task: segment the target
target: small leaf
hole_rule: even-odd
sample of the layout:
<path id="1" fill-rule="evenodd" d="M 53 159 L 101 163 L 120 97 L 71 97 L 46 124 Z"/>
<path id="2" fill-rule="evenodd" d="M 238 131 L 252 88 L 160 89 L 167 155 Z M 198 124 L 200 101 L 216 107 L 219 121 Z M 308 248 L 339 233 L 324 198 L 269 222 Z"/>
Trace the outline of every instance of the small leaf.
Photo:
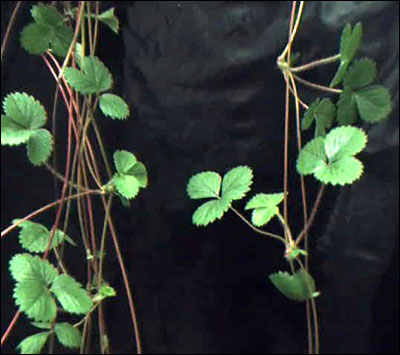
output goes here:
<path id="1" fill-rule="evenodd" d="M 71 67 L 65 69 L 64 74 L 66 81 L 77 91 L 83 94 L 92 94 L 109 90 L 112 86 L 112 78 L 111 74 L 105 65 L 96 57 L 84 57 L 83 62 L 83 66 L 82 71 L 76 69 Z"/>
<path id="2" fill-rule="evenodd" d="M 334 87 L 341 83 L 346 73 L 350 63 L 349 61 L 341 61 L 341 62 L 336 73 L 329 86 L 332 87 Z"/>
<path id="3" fill-rule="evenodd" d="M 240 166 L 230 170 L 230 171 L 225 174 L 222 183 L 222 195 L 225 199 L 230 200 L 237 200 L 243 198 L 250 189 L 252 183 L 253 173 L 249 167 L 245 166 Z"/>
<path id="4" fill-rule="evenodd" d="M 44 346 L 45 345 L 50 334 L 50 332 L 42 332 L 26 337 L 17 347 L 21 354 L 40 354 Z"/>
<path id="5" fill-rule="evenodd" d="M 359 21 L 354 28 L 352 32 L 351 28 L 351 24 L 347 24 L 344 29 L 342 34 L 340 48 L 341 59 L 349 62 L 353 59 L 361 43 L 362 39 L 363 30 L 362 29 L 362 25 Z"/>
<path id="6" fill-rule="evenodd" d="M 50 132 L 45 129 L 39 129 L 34 131 L 29 140 L 27 144 L 27 154 L 30 161 L 33 165 L 38 166 L 43 164 L 47 161 L 51 154 L 53 147 L 53 138 Z"/>
<path id="7" fill-rule="evenodd" d="M 392 109 L 391 97 L 389 91 L 385 87 L 381 86 L 369 86 L 369 87 L 356 91 L 354 94 L 360 116 L 364 121 L 373 123 L 385 119 L 391 113 Z"/>
<path id="8" fill-rule="evenodd" d="M 357 113 L 357 105 L 352 91 L 345 87 L 340 95 L 340 98 L 337 104 L 337 118 L 340 125 L 350 125 L 355 123 L 357 119 L 358 114 Z"/>
<path id="9" fill-rule="evenodd" d="M 51 323 L 47 322 L 32 322 L 31 324 L 36 327 L 40 329 L 44 329 L 49 330 L 51 329 Z"/>
<path id="10" fill-rule="evenodd" d="M 130 112 L 129 111 L 129 107 L 125 101 L 120 97 L 116 95 L 112 94 L 103 94 L 100 98 L 100 108 L 104 115 L 108 116 L 114 119 L 124 120 L 129 117 Z"/>
<path id="11" fill-rule="evenodd" d="M 246 210 L 253 209 L 252 216 L 252 222 L 254 226 L 260 227 L 268 223 L 273 217 L 279 213 L 278 205 L 283 201 L 284 197 L 284 193 L 268 194 L 261 193 L 256 195 L 247 203 L 245 208 Z"/>
<path id="12" fill-rule="evenodd" d="M 40 25 L 45 27 L 52 28 L 56 27 L 63 24 L 63 16 L 59 13 L 55 7 L 40 4 L 38 5 L 34 5 L 31 10 L 31 14 L 35 22 Z"/>
<path id="13" fill-rule="evenodd" d="M 191 177 L 188 184 L 187 189 L 188 196 L 192 199 L 198 199 L 205 198 L 218 197 L 219 195 L 221 184 L 221 176 L 214 172 L 201 172 Z"/>
<path id="14" fill-rule="evenodd" d="M 119 150 L 114 153 L 114 163 L 117 170 L 120 174 L 127 174 L 129 170 L 130 169 L 136 164 L 137 160 L 134 154 L 131 153 L 125 150 Z"/>
<path id="15" fill-rule="evenodd" d="M 218 219 L 221 219 L 224 213 L 229 209 L 231 201 L 221 198 L 222 199 L 217 199 L 209 201 L 203 204 L 199 207 L 197 209 L 193 215 L 192 220 L 194 225 L 201 226 L 205 226 L 213 222 Z"/>
<path id="16" fill-rule="evenodd" d="M 359 179 L 363 172 L 363 164 L 357 159 L 353 157 L 346 157 L 332 162 L 320 169 L 316 170 L 314 174 L 315 178 L 325 184 L 339 185 L 343 185 L 350 184 Z"/>
<path id="17" fill-rule="evenodd" d="M 315 297 L 315 283 L 313 279 L 305 270 L 301 269 L 291 276 L 289 273 L 280 271 L 269 276 L 271 281 L 277 289 L 287 297 L 292 300 L 301 302 L 311 298 Z"/>
<path id="18" fill-rule="evenodd" d="M 358 128 L 350 126 L 344 126 L 333 129 L 326 137 L 324 144 L 326 154 L 329 160 L 334 161 L 345 157 L 349 157 L 357 154 L 362 151 L 365 147 L 367 143 L 367 136 L 364 131 Z"/>
<path id="19" fill-rule="evenodd" d="M 316 117 L 316 137 L 325 135 L 326 130 L 332 126 L 335 117 L 336 111 L 335 106 L 330 99 L 324 98 L 319 104 L 317 108 L 315 113 Z"/>
<path id="20" fill-rule="evenodd" d="M 368 58 L 364 58 L 355 62 L 350 68 L 346 74 L 343 81 L 345 86 L 351 89 L 358 89 L 370 84 L 374 81 L 377 72 L 376 63 Z"/>
<path id="21" fill-rule="evenodd" d="M 63 346 L 70 348 L 80 348 L 82 341 L 82 336 L 80 331 L 72 325 L 68 323 L 57 323 L 55 326 L 54 330 L 58 340 Z"/>
<path id="22" fill-rule="evenodd" d="M 55 295 L 62 306 L 67 312 L 75 314 L 85 314 L 90 311 L 93 305 L 92 301 L 88 294 L 86 290 L 82 288 L 82 285 L 76 281 L 70 276 L 63 274 L 57 276 L 53 282 L 51 288 L 51 290 Z"/>
<path id="23" fill-rule="evenodd" d="M 133 167 L 129 169 L 128 174 L 129 175 L 134 176 L 137 180 L 139 184 L 140 187 L 145 188 L 147 187 L 148 183 L 148 176 L 146 168 L 143 163 L 139 162 L 137 162 Z"/>
<path id="24" fill-rule="evenodd" d="M 118 34 L 119 27 L 119 23 L 118 19 L 115 15 L 114 12 L 114 8 L 111 8 L 106 11 L 102 13 L 98 16 L 98 19 L 103 23 L 107 25 L 111 30 L 117 34 Z"/>
<path id="25" fill-rule="evenodd" d="M 320 102 L 320 98 L 318 98 L 310 104 L 304 115 L 302 122 L 302 130 L 306 130 L 310 128 L 315 118 L 315 113 L 317 109 Z"/>
<path id="26" fill-rule="evenodd" d="M 34 55 L 43 54 L 50 48 L 50 41 L 49 39 L 51 35 L 51 30 L 45 27 L 39 25 L 35 23 L 31 23 L 24 27 L 21 33 L 20 39 L 22 47 L 30 54 Z"/>
<path id="27" fill-rule="evenodd" d="M 47 118 L 46 112 L 44 108 L 39 101 L 38 101 L 33 97 L 25 93 L 20 93 L 16 92 L 8 95 L 3 102 L 3 109 L 6 115 L 12 120 L 23 128 L 32 130 L 40 128 L 46 124 Z"/>
<path id="28" fill-rule="evenodd" d="M 113 181 L 118 192 L 124 197 L 129 200 L 130 199 L 134 198 L 138 194 L 140 185 L 138 181 L 135 177 L 128 175 L 115 174 L 113 178 Z"/>
<path id="29" fill-rule="evenodd" d="M 297 171 L 302 175 L 308 175 L 314 173 L 314 171 L 318 169 L 325 164 L 327 158 L 326 157 L 324 145 L 324 137 L 317 137 L 306 144 L 300 153 L 297 162 Z"/>
<path id="30" fill-rule="evenodd" d="M 26 143 L 32 135 L 34 131 L 26 129 L 5 115 L 1 115 L 1 144 L 4 145 L 14 146 Z"/>

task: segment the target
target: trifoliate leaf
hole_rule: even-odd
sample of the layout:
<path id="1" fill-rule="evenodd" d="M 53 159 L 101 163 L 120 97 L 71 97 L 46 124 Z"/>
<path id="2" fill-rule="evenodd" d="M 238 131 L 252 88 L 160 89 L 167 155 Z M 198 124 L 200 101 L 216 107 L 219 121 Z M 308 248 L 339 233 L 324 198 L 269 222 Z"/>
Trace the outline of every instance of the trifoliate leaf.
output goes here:
<path id="1" fill-rule="evenodd" d="M 340 50 L 341 60 L 350 62 L 354 57 L 361 43 L 363 31 L 361 22 L 357 23 L 352 31 L 351 25 L 349 24 L 346 25 L 342 33 L 340 46 Z"/>
<path id="2" fill-rule="evenodd" d="M 230 207 L 231 201 L 224 198 L 212 200 L 203 204 L 199 207 L 197 209 L 193 215 L 192 220 L 195 225 L 200 226 L 205 226 L 213 222 L 218 219 L 221 219 L 223 215 Z"/>
<path id="3" fill-rule="evenodd" d="M 201 172 L 191 177 L 188 184 L 187 189 L 188 196 L 192 199 L 197 199 L 217 197 L 219 196 L 221 185 L 221 176 L 214 172 Z"/>
<path id="4" fill-rule="evenodd" d="M 103 23 L 107 25 L 111 30 L 117 34 L 118 34 L 119 27 L 119 23 L 118 19 L 115 15 L 114 12 L 114 8 L 111 8 L 106 11 L 102 13 L 98 16 L 98 19 Z"/>
<path id="5" fill-rule="evenodd" d="M 147 187 L 148 183 L 148 176 L 146 168 L 143 163 L 139 162 L 138 162 L 131 168 L 130 168 L 127 174 L 133 176 L 137 179 L 138 182 L 140 187 L 145 188 Z"/>
<path id="6" fill-rule="evenodd" d="M 33 7 L 31 12 L 35 22 L 28 25 L 24 28 L 21 34 L 21 45 L 31 54 L 44 54 L 48 49 L 52 49 L 57 56 L 65 56 L 73 39 L 73 32 L 63 21 L 63 17 L 54 7 L 43 5 L 38 5 Z"/>
<path id="7" fill-rule="evenodd" d="M 250 189 L 252 183 L 253 173 L 249 167 L 245 166 L 240 166 L 230 170 L 230 171 L 225 174 L 222 183 L 222 195 L 225 199 L 230 200 L 237 200 L 243 198 Z"/>
<path id="8" fill-rule="evenodd" d="M 247 203 L 245 208 L 246 210 L 253 209 L 252 216 L 252 222 L 254 226 L 260 227 L 268 223 L 275 215 L 279 213 L 278 205 L 283 201 L 284 197 L 284 193 L 268 194 L 261 193 L 256 195 Z"/>
<path id="9" fill-rule="evenodd" d="M 271 281 L 277 289 L 287 297 L 292 300 L 301 302 L 312 298 L 316 296 L 315 283 L 313 279 L 305 270 L 301 269 L 292 275 L 286 272 L 279 271 L 279 272 L 270 275 L 269 277 Z"/>
<path id="10" fill-rule="evenodd" d="M 20 93 L 16 92 L 8 95 L 3 102 L 3 109 L 7 117 L 17 124 L 26 129 L 33 130 L 40 128 L 46 124 L 47 118 L 46 112 L 44 108 L 39 101 L 38 101 L 33 97 L 25 93 Z"/>
<path id="11" fill-rule="evenodd" d="M 324 147 L 325 145 L 325 152 L 327 156 L 330 161 L 335 161 L 345 157 L 350 157 L 355 155 L 362 151 L 365 147 L 367 142 L 367 136 L 364 131 L 358 128 L 350 126 L 343 126 L 335 129 L 330 132 L 325 138 Z"/>
<path id="12" fill-rule="evenodd" d="M 113 178 L 113 181 L 117 190 L 121 195 L 127 199 L 131 199 L 135 197 L 138 194 L 140 185 L 139 184 L 138 180 L 134 177 L 129 175 L 115 174 Z"/>
<path id="13" fill-rule="evenodd" d="M 124 120 L 124 119 L 128 118 L 129 114 L 129 107 L 125 101 L 120 97 L 116 95 L 112 94 L 103 94 L 100 98 L 100 108 L 104 115 L 108 116 L 114 119 Z"/>
<path id="14" fill-rule="evenodd" d="M 1 144 L 4 145 L 14 146 L 26 143 L 34 131 L 25 128 L 20 125 L 5 115 L 1 115 Z"/>
<path id="15" fill-rule="evenodd" d="M 82 285 L 69 276 L 64 274 L 57 276 L 53 282 L 51 288 L 51 290 L 55 295 L 62 306 L 67 312 L 75 314 L 85 314 L 90 311 L 93 305 L 92 301 L 88 294 L 86 290 L 82 288 Z"/>
<path id="16" fill-rule="evenodd" d="M 32 256 L 29 254 L 17 254 L 10 262 L 10 271 L 14 279 L 18 281 L 14 289 L 14 299 L 21 312 L 25 312 L 27 316 L 38 322 L 47 322 L 51 321 L 55 318 L 57 311 L 55 302 L 50 293 L 49 286 L 53 280 L 57 277 L 57 270 L 48 262 L 37 257 Z"/>
<path id="17" fill-rule="evenodd" d="M 361 151 L 365 147 L 367 140 L 365 133 L 359 128 L 348 126 L 344 126 L 333 129 L 324 139 L 322 137 L 316 138 L 308 143 L 300 153 L 297 162 L 297 168 L 299 173 L 303 175 L 314 174 L 315 178 L 326 184 L 329 183 L 333 185 L 343 185 L 352 183 L 360 177 L 363 171 L 363 166 L 361 162 L 352 156 Z"/>
<path id="18" fill-rule="evenodd" d="M 54 330 L 58 340 L 63 346 L 70 348 L 78 348 L 81 346 L 82 340 L 82 336 L 80 330 L 72 325 L 68 323 L 57 323 L 55 326 Z"/>
<path id="19" fill-rule="evenodd" d="M 357 105 L 353 93 L 350 89 L 345 87 L 340 95 L 340 98 L 337 104 L 337 118 L 340 125 L 350 125 L 355 123 L 357 119 L 358 114 L 357 113 Z"/>
<path id="20" fill-rule="evenodd" d="M 53 147 L 53 138 L 51 134 L 48 130 L 44 129 L 36 129 L 30 137 L 27 146 L 27 154 L 30 161 L 33 165 L 37 166 L 41 165 L 47 161 L 51 154 Z"/>
<path id="21" fill-rule="evenodd" d="M 92 94 L 109 90 L 112 85 L 112 77 L 109 71 L 105 65 L 96 57 L 85 57 L 83 60 L 83 66 L 82 71 L 76 69 L 71 67 L 65 69 L 64 74 L 65 78 L 72 88 L 79 92 L 83 94 Z"/>
<path id="22" fill-rule="evenodd" d="M 363 172 L 363 165 L 357 158 L 351 157 L 346 157 L 336 161 L 330 162 L 329 165 L 326 165 L 315 171 L 314 175 L 316 179 L 320 181 L 325 184 L 339 185 L 343 185 L 350 184 L 359 179 Z"/>
<path id="23" fill-rule="evenodd" d="M 377 71 L 376 63 L 368 58 L 363 58 L 363 59 L 356 61 L 350 68 L 346 74 L 343 80 L 345 87 L 352 89 L 358 89 L 370 84 L 374 81 Z"/>
<path id="24" fill-rule="evenodd" d="M 369 87 L 356 91 L 354 94 L 360 116 L 364 121 L 371 122 L 377 122 L 387 117 L 391 113 L 392 109 L 391 97 L 389 91 L 385 87 L 381 86 L 369 86 Z"/>
<path id="25" fill-rule="evenodd" d="M 19 241 L 22 247 L 27 250 L 34 253 L 44 252 L 46 249 L 49 241 L 50 235 L 50 231 L 44 226 L 40 224 L 29 221 L 24 221 L 18 226 L 22 229 L 19 235 Z M 52 240 L 51 248 L 56 247 L 61 244 L 64 239 L 66 235 L 57 229 Z"/>
<path id="26" fill-rule="evenodd" d="M 310 128 L 315 118 L 315 114 L 316 110 L 317 109 L 320 102 L 320 98 L 317 98 L 314 102 L 310 104 L 304 115 L 302 122 L 302 130 L 306 130 Z"/>
<path id="27" fill-rule="evenodd" d="M 17 347 L 21 354 L 39 354 L 41 353 L 44 346 L 45 345 L 50 334 L 50 332 L 42 332 L 27 337 L 22 341 L 20 343 Z"/>
<path id="28" fill-rule="evenodd" d="M 297 162 L 297 170 L 300 174 L 304 175 L 308 175 L 313 173 L 322 166 L 324 166 L 326 161 L 326 157 L 324 143 L 324 137 L 317 137 L 312 140 L 304 146 L 298 157 Z"/>
<path id="29" fill-rule="evenodd" d="M 135 155 L 125 150 L 119 150 L 114 153 L 114 163 L 118 173 L 123 174 L 127 174 L 128 172 L 137 162 Z"/>

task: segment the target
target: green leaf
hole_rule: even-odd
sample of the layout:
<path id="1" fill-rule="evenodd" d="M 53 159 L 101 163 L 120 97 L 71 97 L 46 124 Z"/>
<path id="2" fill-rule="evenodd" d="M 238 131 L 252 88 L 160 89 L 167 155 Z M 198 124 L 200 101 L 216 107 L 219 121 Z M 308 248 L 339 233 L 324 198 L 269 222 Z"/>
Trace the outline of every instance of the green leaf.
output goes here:
<path id="1" fill-rule="evenodd" d="M 329 160 L 332 161 L 338 160 L 342 158 L 354 156 L 360 152 L 364 149 L 367 143 L 367 136 L 364 131 L 358 128 L 350 126 L 343 126 L 334 129 L 326 136 L 324 144 L 325 148 L 325 152 Z"/>
<path id="2" fill-rule="evenodd" d="M 113 178 L 113 181 L 118 192 L 124 197 L 129 200 L 130 199 L 134 198 L 138 194 L 140 185 L 139 184 L 138 180 L 133 176 L 127 175 L 115 174 Z"/>
<path id="3" fill-rule="evenodd" d="M 345 86 L 351 89 L 358 89 L 370 84 L 374 81 L 377 71 L 376 63 L 368 58 L 363 58 L 363 59 L 356 61 L 350 68 L 346 74 L 343 81 Z"/>
<path id="4" fill-rule="evenodd" d="M 98 16 L 98 19 L 103 23 L 107 25 L 111 30 L 117 34 L 118 34 L 119 27 L 119 23 L 118 19 L 115 15 L 114 12 L 114 8 L 111 8 L 106 11 L 102 13 Z"/>
<path id="5" fill-rule="evenodd" d="M 347 157 L 334 161 L 315 171 L 314 176 L 320 181 L 325 184 L 339 185 L 343 185 L 350 184 L 359 179 L 363 172 L 363 164 L 357 159 L 353 157 Z"/>
<path id="6" fill-rule="evenodd" d="M 218 198 L 221 186 L 221 176 L 215 172 L 201 172 L 191 177 L 188 184 L 187 189 L 188 196 L 192 199 L 197 199 L 217 197 Z"/>
<path id="7" fill-rule="evenodd" d="M 44 54 L 48 49 L 52 49 L 57 56 L 66 56 L 70 45 L 73 39 L 73 31 L 67 26 L 64 23 L 62 15 L 54 7 L 43 5 L 38 5 L 33 7 L 31 12 L 35 22 L 28 25 L 24 28 L 21 34 L 21 45 L 31 54 Z"/>
<path id="8" fill-rule="evenodd" d="M 199 207 L 197 209 L 194 213 L 192 219 L 194 225 L 201 226 L 205 226 L 213 222 L 218 219 L 221 219 L 223 215 L 230 207 L 231 201 L 224 198 L 216 199 L 207 202 L 203 204 Z"/>
<path id="9" fill-rule="evenodd" d="M 94 296 L 93 301 L 95 303 L 99 302 L 107 298 L 111 297 L 115 297 L 117 293 L 116 292 L 114 288 L 109 285 L 105 283 L 101 286 L 101 287 L 97 295 Z"/>
<path id="10" fill-rule="evenodd" d="M 45 345 L 50 334 L 50 332 L 42 332 L 27 337 L 22 341 L 21 342 L 17 347 L 21 354 L 40 354 L 44 346 Z"/>
<path id="11" fill-rule="evenodd" d="M 53 280 L 57 277 L 57 270 L 48 262 L 30 254 L 17 254 L 10 262 L 10 270 L 11 274 L 17 283 L 14 289 L 14 299 L 21 312 L 25 312 L 27 316 L 33 319 L 37 322 L 50 322 L 55 318 L 57 311 L 55 302 L 49 291 L 49 286 Z"/>
<path id="12" fill-rule="evenodd" d="M 26 143 L 34 131 L 28 130 L 12 120 L 7 116 L 1 114 L 1 144 L 4 145 L 14 146 Z"/>
<path id="13" fill-rule="evenodd" d="M 82 285 L 68 275 L 63 274 L 57 276 L 53 282 L 50 290 L 53 292 L 62 306 L 67 312 L 75 314 L 85 314 L 91 310 L 93 303 L 86 290 L 82 288 Z"/>
<path id="14" fill-rule="evenodd" d="M 361 43 L 363 31 L 362 27 L 362 23 L 358 22 L 352 31 L 350 23 L 346 25 L 342 33 L 340 49 L 341 60 L 350 62 L 354 57 Z"/>
<path id="15" fill-rule="evenodd" d="M 269 277 L 271 281 L 277 289 L 287 297 L 292 300 L 301 302 L 312 298 L 316 296 L 315 283 L 313 279 L 305 270 L 301 269 L 292 275 L 286 272 L 279 271 L 279 272 L 270 275 Z"/>
<path id="16" fill-rule="evenodd" d="M 230 200 L 237 200 L 243 198 L 250 189 L 252 183 L 253 173 L 249 167 L 245 166 L 240 166 L 230 170 L 230 171 L 225 174 L 222 183 L 222 195 L 225 199 Z"/>
<path id="17" fill-rule="evenodd" d="M 50 231 L 44 226 L 40 224 L 29 221 L 24 221 L 18 226 L 22 229 L 19 235 L 19 241 L 22 247 L 27 250 L 34 253 L 44 252 L 47 247 L 50 235 Z M 51 247 L 52 248 L 56 247 L 62 243 L 66 235 L 62 231 L 57 230 L 54 235 L 52 242 Z"/>
<path id="18" fill-rule="evenodd" d="M 342 61 L 340 64 L 336 73 L 330 84 L 330 87 L 334 87 L 341 83 L 346 73 L 350 63 L 349 61 Z"/>
<path id="19" fill-rule="evenodd" d="M 40 329 L 44 329 L 49 330 L 51 329 L 51 323 L 47 322 L 32 322 L 31 324 L 36 327 Z"/>
<path id="20" fill-rule="evenodd" d="M 324 98 L 319 104 L 317 108 L 315 113 L 316 117 L 316 137 L 325 135 L 327 129 L 331 127 L 333 123 L 336 114 L 336 110 L 335 106 L 330 99 Z"/>
<path id="21" fill-rule="evenodd" d="M 36 23 L 31 23 L 24 27 L 21 33 L 20 39 L 22 47 L 30 54 L 35 55 L 43 54 L 50 48 L 50 44 L 51 30 L 48 28 L 41 26 Z"/>
<path id="22" fill-rule="evenodd" d="M 40 128 L 46 124 L 47 118 L 46 112 L 44 108 L 39 101 L 38 101 L 33 97 L 25 93 L 16 92 L 8 95 L 3 102 L 3 109 L 7 117 L 20 126 L 25 129 L 34 130 Z"/>
<path id="23" fill-rule="evenodd" d="M 124 120 L 129 117 L 130 112 L 129 111 L 129 107 L 125 101 L 120 97 L 116 95 L 112 94 L 103 94 L 100 98 L 100 108 L 104 115 L 108 116 L 114 119 Z"/>
<path id="24" fill-rule="evenodd" d="M 254 226 L 260 227 L 268 223 L 273 217 L 279 213 L 278 205 L 282 202 L 284 198 L 284 193 L 267 194 L 261 193 L 254 196 L 246 205 L 245 210 L 253 209 L 252 216 L 252 222 Z"/>
<path id="25" fill-rule="evenodd" d="M 330 87 L 333 87 L 339 84 L 342 80 L 345 74 L 350 63 L 354 57 L 361 43 L 362 37 L 362 27 L 361 23 L 357 23 L 353 31 L 351 25 L 347 24 L 343 30 L 340 43 L 340 47 L 341 63 L 337 72 L 335 76 L 331 82 Z"/>
<path id="26" fill-rule="evenodd" d="M 314 173 L 314 171 L 325 165 L 326 159 L 324 144 L 324 137 L 317 137 L 312 140 L 306 144 L 300 153 L 297 162 L 297 171 L 302 175 L 308 175 Z"/>
<path id="27" fill-rule="evenodd" d="M 148 176 L 146 168 L 143 163 L 139 162 L 137 162 L 133 167 L 129 169 L 128 174 L 129 175 L 134 176 L 137 180 L 139 184 L 140 187 L 145 188 L 147 187 L 148 183 Z"/>
<path id="28" fill-rule="evenodd" d="M 319 137 L 309 142 L 300 153 L 297 162 L 297 169 L 299 173 L 303 175 L 314 174 L 315 178 L 326 184 L 329 183 L 333 185 L 341 185 L 350 184 L 361 177 L 363 170 L 363 166 L 361 162 L 352 156 L 361 151 L 365 147 L 367 140 L 366 134 L 359 128 L 348 126 L 343 126 L 331 130 L 325 138 Z"/>
<path id="29" fill-rule="evenodd" d="M 70 85 L 77 91 L 83 94 L 92 94 L 109 90 L 112 86 L 112 77 L 109 71 L 105 65 L 96 57 L 84 57 L 83 62 L 83 66 L 82 71 L 76 69 L 71 67 L 65 69 L 64 74 L 65 78 Z"/>
<path id="30" fill-rule="evenodd" d="M 317 109 L 320 102 L 320 98 L 318 98 L 310 104 L 304 115 L 302 122 L 302 130 L 306 130 L 310 128 L 315 118 L 315 114 Z"/>
<path id="31" fill-rule="evenodd" d="M 356 91 L 354 94 L 360 116 L 364 121 L 372 123 L 377 122 L 381 120 L 386 118 L 391 113 L 392 109 L 391 97 L 389 91 L 385 87 L 381 86 L 370 86 L 363 89 Z"/>
<path id="32" fill-rule="evenodd" d="M 48 130 L 44 129 L 36 129 L 30 137 L 27 146 L 27 154 L 30 161 L 33 165 L 38 166 L 43 164 L 47 161 L 51 154 L 53 147 L 53 139 L 51 134 Z"/>
<path id="33" fill-rule="evenodd" d="M 55 7 L 40 4 L 38 5 L 34 5 L 31 10 L 31 14 L 35 22 L 40 25 L 45 27 L 52 28 L 56 27 L 63 24 L 63 16 L 59 13 Z"/>
<path id="34" fill-rule="evenodd" d="M 72 325 L 68 323 L 57 323 L 55 326 L 54 330 L 58 340 L 63 346 L 70 348 L 80 348 L 82 341 L 82 336 L 80 330 Z"/>
<path id="35" fill-rule="evenodd" d="M 337 104 L 337 118 L 340 125 L 350 125 L 355 123 L 357 119 L 358 114 L 357 113 L 357 105 L 353 93 L 350 89 L 345 87 L 340 95 L 340 98 Z"/>
<path id="36" fill-rule="evenodd" d="M 119 150 L 114 153 L 114 163 L 118 173 L 123 174 L 127 174 L 128 172 L 137 162 L 135 155 L 125 150 Z"/>

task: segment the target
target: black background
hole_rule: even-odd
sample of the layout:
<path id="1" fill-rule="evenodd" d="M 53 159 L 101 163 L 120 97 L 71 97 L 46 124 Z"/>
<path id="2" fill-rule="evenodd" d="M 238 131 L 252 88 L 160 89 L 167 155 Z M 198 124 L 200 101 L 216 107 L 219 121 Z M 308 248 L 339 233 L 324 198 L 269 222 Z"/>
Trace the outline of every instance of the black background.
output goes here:
<path id="1" fill-rule="evenodd" d="M 119 37 L 102 27 L 99 55 L 113 73 L 116 80 L 114 91 L 127 99 L 133 109 L 128 122 L 112 122 L 102 117 L 100 121 L 110 156 L 117 149 L 131 149 L 148 168 L 150 184 L 133 203 L 129 211 L 116 203 L 113 211 L 137 304 L 145 353 L 263 354 L 268 353 L 304 353 L 306 348 L 304 306 L 286 299 L 274 289 L 267 277 L 268 273 L 287 268 L 280 245 L 252 233 L 236 216 L 229 214 L 222 220 L 206 228 L 195 228 L 191 223 L 191 216 L 197 204 L 187 198 L 185 191 L 188 178 L 198 171 L 215 170 L 222 174 L 234 166 L 249 165 L 255 172 L 254 192 L 276 192 L 282 189 L 284 82 L 274 62 L 285 45 L 291 2 L 151 2 L 102 2 L 102 9 L 114 6 L 123 26 Z M 394 108 L 389 120 L 374 126 L 361 125 L 369 134 L 369 145 L 360 157 L 367 167 L 362 179 L 350 187 L 328 189 L 311 235 L 312 272 L 322 293 L 317 302 L 320 312 L 322 353 L 398 353 L 398 33 L 398 1 L 356 2 L 306 2 L 304 18 L 293 50 L 301 53 L 301 63 L 331 55 L 337 51 L 341 31 L 345 24 L 361 21 L 364 26 L 364 41 L 357 57 L 369 56 L 378 62 L 379 79 L 392 93 Z M 54 183 L 46 170 L 34 168 L 27 162 L 23 148 L 13 149 L 1 147 L 1 224 L 3 229 L 15 218 L 23 216 L 55 198 Z M 2 69 L 1 97 L 16 90 L 35 95 L 51 114 L 55 84 L 40 58 L 28 55 L 19 46 L 17 33 L 30 21 L 29 6 L 25 3 L 16 22 Z M 119 292 L 118 298 L 108 301 L 106 314 L 113 353 L 131 353 L 133 348 L 131 325 L 115 255 L 109 247 L 106 278 Z M 7 271 L 9 258 L 21 250 L 13 233 L 2 240 L 1 306 L 1 328 L 3 333 L 15 311 L 12 298 L 13 283 Z M 302 218 L 297 176 L 290 177 L 290 221 L 295 231 L 299 230 Z M 1 352 L 12 353 L 13 347 L 35 330 L 22 318 Z M 305 79 L 327 84 L 337 68 L 333 65 L 308 72 Z M 15 2 L 1 2 L 1 30 L 3 35 Z M 72 274 L 82 281 L 85 277 L 84 264 L 72 262 L 68 266 Z M 66 260 L 84 260 L 83 248 L 68 248 Z M 308 178 L 309 201 L 315 198 L 318 184 Z M 301 87 L 304 100 L 309 103 L 318 93 Z M 291 139 L 291 173 L 295 171 L 296 145 Z M 73 222 L 69 234 L 79 242 L 78 224 Z M 55 215 L 50 214 L 38 220 L 50 225 Z M 61 133 L 65 116 L 60 108 L 59 115 Z M 56 148 L 62 156 L 64 145 L 60 140 Z M 280 227 L 272 223 L 269 230 L 278 232 Z"/>

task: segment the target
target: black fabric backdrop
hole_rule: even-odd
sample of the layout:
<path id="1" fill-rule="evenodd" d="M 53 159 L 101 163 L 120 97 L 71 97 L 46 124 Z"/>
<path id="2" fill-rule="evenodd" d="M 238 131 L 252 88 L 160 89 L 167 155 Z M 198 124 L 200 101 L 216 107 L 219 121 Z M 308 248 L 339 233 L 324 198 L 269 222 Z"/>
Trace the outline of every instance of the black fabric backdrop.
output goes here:
<path id="1" fill-rule="evenodd" d="M 274 192 L 281 190 L 283 150 L 284 82 L 274 62 L 285 45 L 291 2 L 160 2 L 102 2 L 102 7 L 115 6 L 122 23 L 122 34 L 118 37 L 103 28 L 99 55 L 116 76 L 116 91 L 127 99 L 133 109 L 131 119 L 123 123 L 100 120 L 110 155 L 116 149 L 132 150 L 148 167 L 150 184 L 128 211 L 117 204 L 113 210 L 138 309 L 145 353 L 168 354 L 302 353 L 306 350 L 304 306 L 285 299 L 268 281 L 267 274 L 286 267 L 279 244 L 253 234 L 236 216 L 228 214 L 223 220 L 206 228 L 195 228 L 190 221 L 196 204 L 187 198 L 185 191 L 188 178 L 194 173 L 205 170 L 224 172 L 237 165 L 250 165 L 255 173 L 254 191 Z M 295 46 L 303 63 L 336 53 L 341 30 L 346 23 L 364 22 L 364 41 L 358 56 L 369 56 L 378 62 L 380 82 L 392 92 L 394 108 L 389 120 L 373 126 L 363 125 L 369 136 L 368 147 L 361 157 L 367 167 L 362 179 L 350 187 L 328 189 L 315 225 L 311 232 L 312 270 L 322 294 L 317 301 L 320 311 L 322 353 L 398 353 L 398 94 L 398 37 L 399 31 L 398 2 L 389 1 L 306 2 L 304 17 Z M 3 230 L 13 218 L 21 217 L 55 198 L 53 180 L 44 169 L 34 169 L 26 160 L 23 149 L 1 148 L 1 224 Z M 17 34 L 29 20 L 29 5 L 24 4 L 2 66 L 1 96 L 17 90 L 31 93 L 44 104 L 50 114 L 55 85 L 40 58 L 31 57 L 19 48 Z M 132 353 L 132 332 L 115 254 L 109 248 L 106 278 L 119 290 L 119 297 L 109 301 L 106 312 L 113 353 Z M 1 263 L 1 328 L 3 333 L 15 311 L 12 298 L 12 281 L 6 270 L 11 256 L 20 250 L 14 234 L 2 240 Z M 290 220 L 297 231 L 302 220 L 297 176 L 290 179 L 291 206 Z M 11 353 L 24 334 L 35 331 L 23 318 L 1 352 Z M 336 69 L 334 65 L 311 71 L 305 77 L 311 81 L 327 83 Z M 1 25 L 2 37 L 15 2 L 1 2 Z M 81 263 L 70 263 L 71 272 L 82 282 L 86 274 Z M 67 257 L 85 259 L 82 250 L 69 248 Z M 302 87 L 305 101 L 313 100 L 316 93 Z M 309 179 L 311 202 L 319 185 Z M 80 241 L 76 222 L 71 227 L 70 234 Z M 296 155 L 294 138 L 291 147 L 292 173 Z M 58 141 L 57 150 L 62 156 L 63 144 Z M 54 215 L 40 219 L 50 224 Z M 271 225 L 272 232 L 280 226 Z"/>

